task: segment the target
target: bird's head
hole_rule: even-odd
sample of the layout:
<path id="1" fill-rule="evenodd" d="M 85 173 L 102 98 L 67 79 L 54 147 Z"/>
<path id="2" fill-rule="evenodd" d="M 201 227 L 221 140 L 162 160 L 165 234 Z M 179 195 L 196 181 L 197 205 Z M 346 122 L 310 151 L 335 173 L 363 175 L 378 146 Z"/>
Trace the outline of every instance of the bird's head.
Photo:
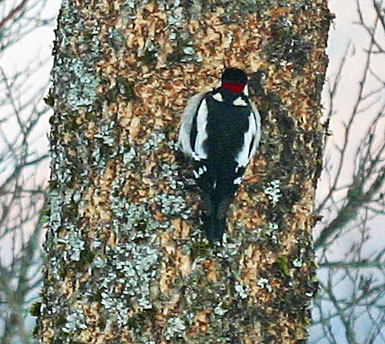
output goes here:
<path id="1" fill-rule="evenodd" d="M 236 93 L 240 93 L 244 91 L 247 84 L 248 80 L 247 74 L 242 70 L 237 68 L 228 68 L 226 69 L 225 69 L 222 75 L 222 83 L 221 87 L 225 89 L 228 89 Z"/>

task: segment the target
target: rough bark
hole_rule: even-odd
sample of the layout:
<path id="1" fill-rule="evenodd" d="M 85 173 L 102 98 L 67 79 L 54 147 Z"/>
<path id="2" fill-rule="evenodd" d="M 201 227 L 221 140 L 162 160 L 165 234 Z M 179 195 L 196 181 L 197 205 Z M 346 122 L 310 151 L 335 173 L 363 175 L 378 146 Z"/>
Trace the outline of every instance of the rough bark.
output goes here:
<path id="1" fill-rule="evenodd" d="M 312 231 L 316 217 L 314 213 L 314 194 L 320 170 L 324 128 L 320 122 L 321 112 L 320 98 L 327 62 L 325 51 L 328 28 L 331 19 L 326 0 L 250 1 L 155 1 L 74 1 L 64 0 L 58 21 L 54 55 L 53 86 L 47 100 L 54 108 L 50 138 L 52 155 L 50 191 L 51 207 L 45 244 L 46 256 L 41 303 L 33 309 L 39 315 L 36 334 L 41 343 L 306 343 L 310 303 L 316 289 Z M 180 114 L 189 96 L 217 85 L 218 79 L 225 66 L 243 67 L 249 74 L 254 98 L 264 118 L 262 144 L 232 207 L 229 222 L 230 232 L 223 247 L 210 247 L 200 229 L 198 197 L 176 158 L 175 144 Z"/>

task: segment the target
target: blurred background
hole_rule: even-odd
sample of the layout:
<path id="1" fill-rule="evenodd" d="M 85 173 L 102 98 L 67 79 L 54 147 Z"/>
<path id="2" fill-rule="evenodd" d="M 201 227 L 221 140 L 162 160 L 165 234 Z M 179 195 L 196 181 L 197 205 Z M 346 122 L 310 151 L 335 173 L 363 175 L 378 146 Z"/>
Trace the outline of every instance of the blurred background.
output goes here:
<path id="1" fill-rule="evenodd" d="M 385 2 L 377 0 L 330 0 L 330 7 L 336 18 L 330 30 L 328 49 L 329 67 L 323 93 L 324 121 L 329 121 L 329 135 L 326 140 L 325 163 L 317 194 L 317 206 L 322 219 L 316 227 L 314 244 L 319 264 L 318 274 L 320 290 L 314 304 L 310 343 L 329 343 L 348 344 L 385 343 L 385 198 L 385 121 L 384 117 L 385 97 Z M 39 296 L 42 256 L 41 244 L 44 239 L 44 207 L 49 175 L 48 140 L 50 110 L 43 99 L 47 92 L 52 64 L 51 54 L 60 0 L 0 0 L 0 344 L 30 343 L 34 320 L 28 311 Z"/>

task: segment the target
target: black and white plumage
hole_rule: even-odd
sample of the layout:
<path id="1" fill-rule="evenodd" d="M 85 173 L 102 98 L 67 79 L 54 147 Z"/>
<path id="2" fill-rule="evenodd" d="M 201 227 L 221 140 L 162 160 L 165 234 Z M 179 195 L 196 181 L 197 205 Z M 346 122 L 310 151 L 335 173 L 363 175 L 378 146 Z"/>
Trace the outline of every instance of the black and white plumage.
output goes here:
<path id="1" fill-rule="evenodd" d="M 198 94 L 190 99 L 184 111 L 179 134 L 179 147 L 186 157 L 190 158 L 195 162 L 194 177 L 202 192 L 202 197 L 205 208 L 204 228 L 210 242 L 222 241 L 222 236 L 226 229 L 226 213 L 241 182 L 246 168 L 255 152 L 258 146 L 260 138 L 260 116 L 258 111 L 248 98 L 247 87 L 247 75 L 242 70 L 235 68 L 228 68 L 223 72 L 221 85 L 212 91 Z"/>

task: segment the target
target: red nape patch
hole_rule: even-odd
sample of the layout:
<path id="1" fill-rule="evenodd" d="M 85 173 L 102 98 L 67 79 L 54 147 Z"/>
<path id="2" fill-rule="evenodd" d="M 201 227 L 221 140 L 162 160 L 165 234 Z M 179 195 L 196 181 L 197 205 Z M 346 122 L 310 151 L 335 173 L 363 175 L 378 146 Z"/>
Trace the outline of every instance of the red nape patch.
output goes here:
<path id="1" fill-rule="evenodd" d="M 225 83 L 222 86 L 222 88 L 228 89 L 236 93 L 238 93 L 242 92 L 245 86 L 246 85 L 241 84 Z"/>

